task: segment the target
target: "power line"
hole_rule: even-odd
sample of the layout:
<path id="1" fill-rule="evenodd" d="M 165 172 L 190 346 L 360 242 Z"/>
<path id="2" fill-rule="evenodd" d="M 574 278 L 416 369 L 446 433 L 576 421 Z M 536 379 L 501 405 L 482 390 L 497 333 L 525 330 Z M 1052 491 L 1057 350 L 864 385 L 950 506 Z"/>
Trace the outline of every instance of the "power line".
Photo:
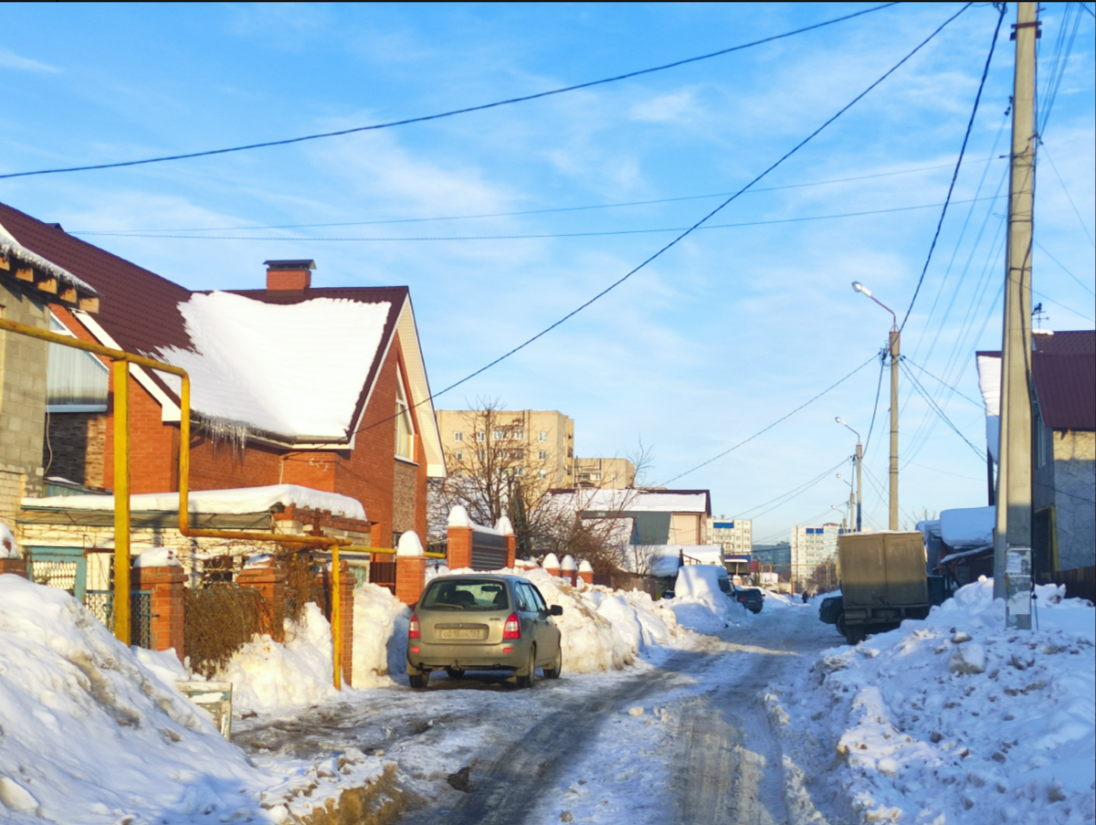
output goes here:
<path id="1" fill-rule="evenodd" d="M 914 367 L 935 380 L 953 393 L 973 404 L 981 409 L 984 408 L 984 402 L 975 401 L 961 392 L 955 387 L 929 372 L 929 371 L 908 359 L 906 356 L 900 356 L 900 360 Z"/>
<path id="2" fill-rule="evenodd" d="M 1096 247 L 1096 242 L 1093 237 L 1089 232 L 1088 228 L 1081 216 L 1079 211 L 1052 159 L 1043 140 L 1039 136 L 1039 144 L 1050 165 L 1068 200 L 1086 236 L 1092 245 Z"/>
<path id="3" fill-rule="evenodd" d="M 848 20 L 893 6 L 898 3 L 887 3 L 813 25 L 702 55 L 683 59 L 670 63 L 556 89 L 448 111 L 370 125 L 285 139 L 261 142 L 225 148 L 161 156 L 137 160 L 20 172 L 0 175 L 0 179 L 59 173 L 108 169 L 195 158 L 298 143 L 431 121 L 533 100 L 629 79 L 721 56 L 756 46 L 776 41 Z"/>
<path id="4" fill-rule="evenodd" d="M 879 355 L 880 365 L 880 369 L 874 406 L 871 420 L 868 432 L 861 455 L 861 462 L 866 454 L 870 443 L 879 405 L 881 390 L 882 379 L 885 367 L 885 357 L 886 349 Z"/>
<path id="5" fill-rule="evenodd" d="M 980 460 L 984 457 L 984 453 L 969 440 L 955 425 L 947 416 L 928 392 L 920 383 L 916 376 L 912 373 L 904 363 L 900 359 L 899 363 L 913 383 L 915 388 L 927 402 L 932 410 L 973 450 Z"/>
<path id="6" fill-rule="evenodd" d="M 878 357 L 874 355 L 849 373 L 806 402 L 764 428 L 717 455 L 670 479 L 658 485 L 664 487 L 677 480 L 725 456 L 743 446 L 789 418 L 838 386 L 850 378 Z"/>
<path id="7" fill-rule="evenodd" d="M 69 235 L 98 235 L 122 232 L 142 233 L 234 231 L 280 229 L 327 228 L 335 227 L 382 225 L 496 218 L 595 210 L 648 205 L 727 197 L 731 192 L 715 193 L 626 202 L 548 208 L 507 212 L 428 217 L 305 224 L 208 227 L 182 227 L 162 229 L 68 230 Z M 951 164 L 938 165 L 835 179 L 752 189 L 744 194 L 754 194 L 897 176 L 948 168 L 953 168 Z M 990 161 L 996 159 L 991 157 L 984 160 Z"/>
<path id="8" fill-rule="evenodd" d="M 609 293 L 672 248 L 803 147 L 909 60 L 974 3 L 967 3 L 938 27 L 885 73 L 816 129 L 734 194 L 698 221 L 690 228 L 662 247 L 620 278 L 569 313 L 520 344 L 482 367 L 438 392 L 433 394 L 412 406 L 416 407 L 458 387 L 495 366 L 541 338 Z M 360 432 L 393 420 L 397 416 L 393 415 L 354 431 Z M 874 356 L 833 386 L 837 386 L 872 360 Z M 700 468 L 696 467 L 674 478 L 678 478 Z M 781 422 L 777 421 L 765 430 Z M 816 398 L 833 388 L 832 386 Z"/>
<path id="9" fill-rule="evenodd" d="M 1033 294 L 1074 314 L 1090 323 L 1096 322 L 1096 319 L 1085 315 L 1079 312 L 1075 309 L 1055 300 L 1036 290 L 1032 290 Z"/>
<path id="10" fill-rule="evenodd" d="M 963 159 L 978 109 L 997 41 L 1004 18 L 1006 7 L 1002 4 L 999 10 L 999 16 L 974 103 L 961 146 L 959 155 L 938 224 L 921 274 L 899 330 L 903 330 L 913 308 L 927 272 L 947 211 Z"/>
<path id="11" fill-rule="evenodd" d="M 671 227 L 587 232 L 469 236 L 337 237 L 287 236 L 220 236 L 155 234 L 120 232 L 70 232 L 67 234 L 87 236 L 233 241 L 330 242 L 440 242 L 518 240 L 577 238 L 643 234 L 736 228 L 857 217 L 934 208 L 943 204 L 924 204 L 847 213 L 713 225 L 688 227 Z M 974 200 L 993 200 L 996 198 L 985 197 Z M 954 203 L 966 203 L 974 201 L 957 201 Z"/>
<path id="12" fill-rule="evenodd" d="M 1068 275 L 1085 290 L 1096 297 L 1096 293 L 1094 293 L 1093 289 L 1082 281 L 1059 261 L 1041 244 L 1033 239 L 1036 246 L 1041 250 Z"/>
<path id="13" fill-rule="evenodd" d="M 785 504 L 823 480 L 846 463 L 845 459 L 836 465 L 824 471 L 819 475 L 807 482 L 783 494 L 761 504 L 743 511 L 734 519 L 748 518 L 757 518 Z M 780 503 L 774 507 L 751 516 L 746 515 L 779 501 Z"/>

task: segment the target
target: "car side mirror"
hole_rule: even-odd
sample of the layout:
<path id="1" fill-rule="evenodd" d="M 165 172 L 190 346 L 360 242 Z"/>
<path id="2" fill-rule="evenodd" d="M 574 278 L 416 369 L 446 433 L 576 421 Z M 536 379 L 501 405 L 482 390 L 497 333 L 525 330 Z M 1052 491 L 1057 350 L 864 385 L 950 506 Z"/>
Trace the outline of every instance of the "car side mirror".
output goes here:
<path id="1" fill-rule="evenodd" d="M 551 616 L 560 616 L 563 614 L 563 610 L 562 606 L 558 605 L 551 605 L 549 612 Z"/>

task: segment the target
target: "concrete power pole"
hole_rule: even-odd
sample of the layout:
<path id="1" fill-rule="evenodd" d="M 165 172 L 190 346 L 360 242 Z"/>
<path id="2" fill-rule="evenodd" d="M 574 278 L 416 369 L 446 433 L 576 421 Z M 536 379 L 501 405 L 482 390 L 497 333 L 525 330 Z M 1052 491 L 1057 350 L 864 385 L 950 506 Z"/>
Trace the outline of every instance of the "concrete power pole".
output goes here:
<path id="1" fill-rule="evenodd" d="M 888 530 L 895 531 L 899 530 L 898 478 L 898 377 L 900 346 L 900 332 L 896 323 L 890 335 L 891 381 L 890 419 L 889 518 Z"/>
<path id="2" fill-rule="evenodd" d="M 1034 117 L 1035 75 L 1035 50 L 1038 27 L 1035 2 L 1021 2 L 1017 4 L 1017 22 L 1013 27 L 1016 46 L 1014 89 L 1012 103 L 1012 133 L 1004 325 L 1003 332 L 999 459 L 996 524 L 994 543 L 994 596 L 1007 599 L 1007 626 L 1023 629 L 1031 628 L 1030 590 L 1031 586 L 1032 503 L 1031 290 L 1032 280 L 1033 204 L 1036 140 Z"/>

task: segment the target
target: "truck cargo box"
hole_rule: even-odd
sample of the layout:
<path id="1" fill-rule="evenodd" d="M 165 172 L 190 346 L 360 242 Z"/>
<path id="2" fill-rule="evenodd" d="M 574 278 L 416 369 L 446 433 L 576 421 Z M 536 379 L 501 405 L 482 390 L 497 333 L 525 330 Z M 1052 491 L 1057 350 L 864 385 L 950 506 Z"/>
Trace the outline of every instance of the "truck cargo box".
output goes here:
<path id="1" fill-rule="evenodd" d="M 845 611 L 859 607 L 870 608 L 897 608 L 909 606 L 927 606 L 929 602 L 926 581 L 926 558 L 922 534 L 918 532 L 883 532 L 871 533 L 844 534 L 838 537 L 838 554 Z"/>

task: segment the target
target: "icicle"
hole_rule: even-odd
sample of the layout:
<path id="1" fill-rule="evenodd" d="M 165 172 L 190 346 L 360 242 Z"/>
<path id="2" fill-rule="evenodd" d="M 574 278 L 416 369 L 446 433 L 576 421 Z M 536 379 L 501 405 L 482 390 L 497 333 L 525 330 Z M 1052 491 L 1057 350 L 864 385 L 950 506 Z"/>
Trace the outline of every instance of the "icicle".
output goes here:
<path id="1" fill-rule="evenodd" d="M 242 459 L 246 445 L 249 429 L 248 425 L 240 422 L 206 416 L 200 413 L 195 414 L 199 428 L 208 436 L 214 447 L 229 446 L 238 458 Z"/>

